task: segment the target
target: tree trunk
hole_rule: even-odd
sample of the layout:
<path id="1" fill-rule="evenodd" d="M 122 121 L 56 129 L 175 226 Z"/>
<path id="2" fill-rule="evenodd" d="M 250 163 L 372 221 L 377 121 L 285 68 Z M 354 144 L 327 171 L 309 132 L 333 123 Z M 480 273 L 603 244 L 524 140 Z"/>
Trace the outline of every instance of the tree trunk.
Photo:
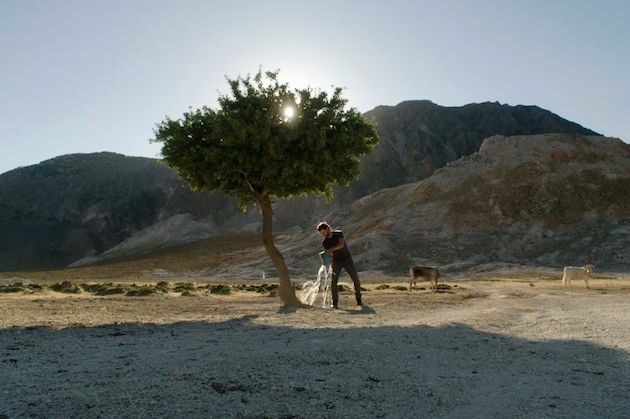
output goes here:
<path id="1" fill-rule="evenodd" d="M 302 305 L 296 296 L 290 281 L 289 273 L 283 256 L 275 245 L 273 240 L 272 221 L 273 210 L 271 202 L 267 196 L 258 196 L 261 208 L 263 220 L 262 235 L 263 233 L 263 244 L 276 269 L 279 279 L 279 295 L 282 302 L 285 306 L 300 306 Z"/>

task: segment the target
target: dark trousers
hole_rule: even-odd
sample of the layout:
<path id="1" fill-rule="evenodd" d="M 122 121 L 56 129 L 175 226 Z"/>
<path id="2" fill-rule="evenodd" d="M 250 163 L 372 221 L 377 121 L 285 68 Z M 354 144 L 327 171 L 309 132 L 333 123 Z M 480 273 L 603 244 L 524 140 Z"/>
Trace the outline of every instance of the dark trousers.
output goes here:
<path id="1" fill-rule="evenodd" d="M 353 282 L 357 304 L 361 304 L 361 288 L 358 274 L 352 259 L 337 261 L 333 259 L 332 268 L 333 273 L 332 274 L 331 288 L 332 296 L 332 304 L 337 307 L 338 303 L 338 283 L 339 275 L 342 269 L 345 269 Z"/>

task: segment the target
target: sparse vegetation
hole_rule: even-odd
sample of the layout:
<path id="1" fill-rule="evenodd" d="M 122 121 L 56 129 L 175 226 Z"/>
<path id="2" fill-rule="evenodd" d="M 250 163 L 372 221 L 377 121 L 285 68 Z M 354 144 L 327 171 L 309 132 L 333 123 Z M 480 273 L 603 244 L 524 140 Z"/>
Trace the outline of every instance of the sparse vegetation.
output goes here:
<path id="1" fill-rule="evenodd" d="M 180 282 L 176 283 L 173 289 L 174 292 L 178 292 L 182 293 L 187 291 L 191 291 L 195 290 L 196 287 L 194 283 L 189 283 Z"/>
<path id="2" fill-rule="evenodd" d="M 126 292 L 125 288 L 120 286 L 116 286 L 111 283 L 105 283 L 103 284 L 80 284 L 80 286 L 84 291 L 92 293 L 96 295 L 109 295 L 122 294 Z"/>
<path id="3" fill-rule="evenodd" d="M 164 281 L 159 281 L 155 286 L 155 288 L 161 292 L 166 293 L 170 291 L 170 286 L 168 282 Z"/>
<path id="4" fill-rule="evenodd" d="M 218 284 L 198 285 L 192 282 L 176 282 L 173 287 L 169 282 L 161 281 L 155 284 L 115 284 L 111 282 L 101 283 L 73 283 L 68 280 L 50 285 L 29 284 L 25 285 L 19 282 L 7 285 L 0 285 L 0 293 L 36 292 L 48 289 L 58 292 L 73 294 L 84 292 L 98 296 L 119 295 L 123 294 L 127 296 L 147 296 L 155 294 L 165 294 L 171 292 L 177 292 L 184 296 L 190 296 L 199 295 L 199 291 L 205 291 L 211 294 L 226 295 L 230 294 L 233 289 L 241 291 L 254 292 L 261 294 L 268 294 L 274 292 L 278 288 L 278 284 L 240 284 L 236 285 Z"/>
<path id="5" fill-rule="evenodd" d="M 210 293 L 213 294 L 221 294 L 223 295 L 230 294 L 231 290 L 229 286 L 221 284 L 213 286 L 210 287 Z"/>
<path id="6" fill-rule="evenodd" d="M 437 286 L 437 292 L 442 292 L 450 290 L 453 288 L 451 285 L 443 283 L 439 283 Z"/>
<path id="7" fill-rule="evenodd" d="M 0 293 L 13 293 L 22 292 L 26 289 L 21 285 L 14 284 L 12 285 L 6 285 L 0 286 Z"/>
<path id="8" fill-rule="evenodd" d="M 127 296 L 146 296 L 151 295 L 157 293 L 157 292 L 156 288 L 152 286 L 146 285 L 147 286 L 142 286 L 132 289 L 128 290 L 125 294 Z"/>
<path id="9" fill-rule="evenodd" d="M 126 292 L 125 288 L 124 288 L 120 286 L 113 286 L 111 287 L 103 288 L 96 291 L 95 294 L 100 296 L 111 295 L 122 294 Z"/>
<path id="10" fill-rule="evenodd" d="M 81 290 L 79 286 L 75 284 L 68 281 L 64 281 L 60 283 L 56 283 L 50 286 L 50 289 L 57 292 L 66 293 L 76 294 L 81 292 Z"/>
<path id="11" fill-rule="evenodd" d="M 242 284 L 233 286 L 233 288 L 243 291 L 251 291 L 259 293 L 266 293 L 270 292 L 278 287 L 278 285 L 274 284 L 267 284 L 265 283 L 260 285 Z"/>

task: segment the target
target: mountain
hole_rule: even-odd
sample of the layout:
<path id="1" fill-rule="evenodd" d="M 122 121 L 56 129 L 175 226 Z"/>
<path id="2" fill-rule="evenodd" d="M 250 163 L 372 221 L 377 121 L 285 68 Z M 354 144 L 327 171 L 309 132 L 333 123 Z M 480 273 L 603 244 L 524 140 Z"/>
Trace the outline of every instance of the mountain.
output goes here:
<path id="1" fill-rule="evenodd" d="M 554 266 L 595 264 L 598 269 L 630 270 L 630 146 L 619 139 L 571 134 L 547 134 L 528 136 L 493 136 L 484 141 L 478 152 L 449 163 L 424 180 L 381 190 L 355 201 L 348 209 L 329 214 L 329 221 L 343 229 L 359 270 L 403 275 L 411 264 L 437 265 L 447 273 L 486 264 L 501 263 Z M 298 234 L 284 244 L 285 258 L 296 274 L 307 274 L 314 271 L 318 239 L 311 229 Z M 262 269 L 250 260 L 246 266 Z M 260 267 L 269 263 L 260 258 Z"/>
<path id="2" fill-rule="evenodd" d="M 156 223 L 184 214 L 191 218 L 204 220 L 207 234 L 221 230 L 220 224 L 236 230 L 240 224 L 233 222 L 235 203 L 219 194 L 191 192 L 171 169 L 153 159 L 123 156 L 115 153 L 68 154 L 31 166 L 17 169 L 0 175 L 0 229 L 3 233 L 0 239 L 0 270 L 14 270 L 64 266 L 79 259 L 100 254 Z M 204 236 L 192 230 L 193 239 Z M 177 237 L 170 242 L 178 243 Z M 154 248 L 161 243 L 156 240 Z"/>
<path id="3" fill-rule="evenodd" d="M 129 256 L 226 232 L 255 231 L 260 227 L 260 218 L 255 209 L 247 213 L 238 212 L 235 201 L 219 194 L 191 192 L 171 169 L 153 159 L 128 157 L 112 153 L 96 153 L 61 156 L 32 166 L 17 169 L 0 175 L 0 232 L 0 270 L 20 270 L 83 264 L 110 258 Z M 276 203 L 274 225 L 276 231 L 310 229 L 315 221 L 332 212 L 342 219 L 356 199 L 385 188 L 425 179 L 446 163 L 477 151 L 484 137 L 496 134 L 526 134 L 542 132 L 571 132 L 591 135 L 595 133 L 538 107 L 501 105 L 497 103 L 472 104 L 453 108 L 439 106 L 427 101 L 411 101 L 392 107 L 378 107 L 364 115 L 376 122 L 381 141 L 372 154 L 364 158 L 359 179 L 347 188 L 335 188 L 337 197 L 331 204 L 318 197 L 298 197 Z"/>
<path id="4" fill-rule="evenodd" d="M 372 153 L 363 159 L 359 178 L 351 186 L 348 190 L 338 190 L 341 199 L 346 205 L 361 197 L 387 187 L 391 187 L 424 179 L 431 175 L 438 168 L 443 167 L 446 163 L 476 152 L 485 138 L 498 134 L 510 136 L 515 135 L 531 135 L 547 133 L 575 133 L 583 135 L 601 135 L 574 122 L 566 120 L 551 112 L 536 106 L 512 106 L 496 102 L 474 103 L 459 107 L 444 107 L 425 100 L 403 102 L 395 106 L 379 106 L 363 115 L 375 122 L 380 138 L 380 142 Z"/>

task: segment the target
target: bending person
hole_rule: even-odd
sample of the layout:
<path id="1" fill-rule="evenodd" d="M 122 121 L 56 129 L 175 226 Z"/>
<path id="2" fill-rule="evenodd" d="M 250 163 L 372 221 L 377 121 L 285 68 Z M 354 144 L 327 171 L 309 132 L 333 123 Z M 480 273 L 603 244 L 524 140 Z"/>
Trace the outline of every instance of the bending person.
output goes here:
<path id="1" fill-rule="evenodd" d="M 360 281 L 350 252 L 344 238 L 341 230 L 332 230 L 327 221 L 322 221 L 317 224 L 317 230 L 323 238 L 322 245 L 326 253 L 332 257 L 332 279 L 331 283 L 332 301 L 332 308 L 338 308 L 338 279 L 342 268 L 346 270 L 353 282 L 356 300 L 358 306 L 362 306 Z"/>

